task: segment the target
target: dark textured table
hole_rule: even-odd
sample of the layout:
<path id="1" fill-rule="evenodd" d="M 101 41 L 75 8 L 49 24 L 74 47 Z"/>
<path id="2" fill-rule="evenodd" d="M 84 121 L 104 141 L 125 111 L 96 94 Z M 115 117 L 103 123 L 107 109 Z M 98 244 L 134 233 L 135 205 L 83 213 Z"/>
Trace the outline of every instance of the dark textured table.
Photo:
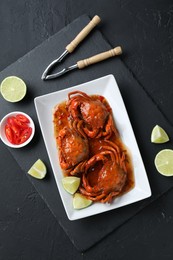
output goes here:
<path id="1" fill-rule="evenodd" d="M 173 93 L 172 89 L 173 81 L 172 75 L 173 65 L 173 1 L 145 0 L 124 1 L 113 0 L 106 1 L 78 0 L 68 1 L 60 0 L 54 1 L 24 0 L 8 1 L 0 0 L 0 15 L 1 19 L 0 28 L 1 35 L 0 40 L 0 71 L 11 64 L 82 14 L 93 16 L 97 14 L 103 19 L 99 27 L 101 31 L 112 46 L 121 45 L 124 51 L 122 60 L 151 100 L 155 103 L 169 125 L 171 130 L 173 123 L 173 111 L 172 107 Z M 172 235 L 173 209 L 172 205 L 173 193 L 172 189 L 169 190 L 148 206 L 97 244 L 83 253 L 77 251 L 46 205 L 20 168 L 6 147 L 0 141 L 0 196 L 0 259 L 39 259 L 43 260 L 52 259 L 151 259 L 172 259 L 173 255 L 172 242 Z M 173 137 L 173 131 L 169 133 L 171 140 Z M 169 182 L 173 182 L 172 177 Z"/>

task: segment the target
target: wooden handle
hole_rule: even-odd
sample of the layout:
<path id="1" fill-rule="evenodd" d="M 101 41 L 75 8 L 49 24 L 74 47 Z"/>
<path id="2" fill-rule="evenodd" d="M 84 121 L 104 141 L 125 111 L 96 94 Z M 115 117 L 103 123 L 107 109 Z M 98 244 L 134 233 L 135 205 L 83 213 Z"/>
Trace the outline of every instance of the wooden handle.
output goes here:
<path id="1" fill-rule="evenodd" d="M 97 63 L 101 61 L 105 60 L 114 56 L 116 56 L 122 54 L 122 50 L 120 46 L 119 46 L 115 48 L 110 50 L 96 55 L 86 59 L 78 61 L 77 64 L 79 69 L 82 69 L 92 64 Z"/>
<path id="2" fill-rule="evenodd" d="M 75 38 L 71 43 L 66 46 L 66 50 L 70 53 L 72 53 L 74 50 L 78 45 L 92 30 L 101 20 L 99 16 L 95 15 L 97 16 L 94 16 L 93 18 L 82 30 Z"/>

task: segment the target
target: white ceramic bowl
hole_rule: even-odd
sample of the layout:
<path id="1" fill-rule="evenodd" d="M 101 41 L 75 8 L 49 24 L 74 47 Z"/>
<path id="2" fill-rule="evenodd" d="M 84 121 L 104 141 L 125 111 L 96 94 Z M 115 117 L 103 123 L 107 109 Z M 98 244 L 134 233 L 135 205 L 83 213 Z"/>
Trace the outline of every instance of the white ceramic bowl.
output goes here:
<path id="1" fill-rule="evenodd" d="M 5 144 L 10 147 L 15 148 L 20 148 L 26 146 L 32 139 L 34 135 L 35 131 L 35 126 L 33 121 L 30 116 L 22 112 L 18 111 L 13 111 L 15 112 L 12 112 L 3 117 L 0 123 L 0 137 L 4 144 Z M 10 143 L 7 138 L 5 132 L 5 126 L 7 123 L 7 119 L 10 117 L 18 115 L 16 114 L 21 114 L 28 118 L 30 122 L 28 125 L 29 126 L 32 128 L 32 132 L 31 135 L 24 143 L 20 144 L 19 145 Z"/>
<path id="2" fill-rule="evenodd" d="M 133 131 L 122 97 L 115 79 L 113 75 L 107 75 L 107 76 L 88 82 L 66 89 L 54 92 L 35 98 L 35 105 L 41 129 L 54 174 L 57 185 L 68 217 L 71 220 L 76 220 L 118 208 L 133 203 L 151 196 L 151 191 L 146 173 Z M 112 204 L 106 203 L 94 203 L 89 207 L 79 210 L 75 210 L 73 207 L 73 197 L 65 191 L 62 185 L 62 177 L 64 176 L 61 168 L 58 162 L 56 142 L 54 136 L 54 130 L 52 120 L 52 111 L 55 106 L 56 105 L 67 99 L 69 91 L 84 91 L 89 95 L 93 95 L 95 94 L 104 96 L 109 103 L 112 109 L 115 123 L 120 134 L 123 142 L 129 150 L 132 156 L 132 160 L 134 167 L 134 172 L 135 186 L 132 190 L 113 200 Z"/>

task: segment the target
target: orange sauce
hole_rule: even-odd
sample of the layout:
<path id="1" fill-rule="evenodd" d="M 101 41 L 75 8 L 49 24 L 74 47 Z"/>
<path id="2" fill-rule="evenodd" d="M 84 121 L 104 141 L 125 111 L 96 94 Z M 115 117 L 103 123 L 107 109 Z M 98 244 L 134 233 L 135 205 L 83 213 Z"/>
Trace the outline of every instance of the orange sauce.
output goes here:
<path id="1" fill-rule="evenodd" d="M 130 153 L 125 145 L 122 141 L 120 137 L 118 137 L 113 134 L 109 140 L 115 143 L 120 149 L 120 150 L 125 152 L 126 153 L 126 157 L 127 181 L 120 194 L 121 195 L 131 190 L 134 186 L 135 185 L 134 176 Z M 60 103 L 54 108 L 53 118 L 54 130 L 55 138 L 57 139 L 58 134 L 60 130 L 64 128 L 65 126 L 69 126 L 69 119 L 68 121 L 69 116 L 66 104 L 66 101 L 64 101 Z M 89 148 L 90 152 L 89 157 L 90 158 L 95 154 L 99 153 L 104 142 L 105 142 L 103 138 L 92 138 L 94 139 L 88 138 L 89 144 Z M 97 183 L 97 174 L 101 168 L 102 167 L 101 163 L 97 162 L 91 172 L 95 174 L 90 174 L 89 179 L 91 185 L 93 185 Z M 104 97 L 96 95 L 92 95 L 93 100 L 94 100 L 98 99 L 102 101 L 109 111 L 111 112 L 111 108 L 108 103 L 106 99 Z M 64 171 L 64 175 L 67 177 L 68 173 Z"/>

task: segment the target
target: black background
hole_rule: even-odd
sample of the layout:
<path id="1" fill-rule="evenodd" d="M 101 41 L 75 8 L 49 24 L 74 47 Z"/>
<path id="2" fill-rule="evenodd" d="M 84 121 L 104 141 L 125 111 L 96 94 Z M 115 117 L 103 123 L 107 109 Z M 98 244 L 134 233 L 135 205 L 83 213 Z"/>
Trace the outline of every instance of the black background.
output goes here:
<path id="1" fill-rule="evenodd" d="M 172 111 L 173 89 L 172 65 L 173 61 L 173 1 L 129 1 L 77 0 L 65 1 L 61 0 L 43 1 L 33 0 L 29 1 L 10 1 L 0 0 L 0 71 L 12 63 L 79 16 L 85 13 L 91 16 L 98 14 L 103 20 L 99 28 L 113 46 L 120 44 L 124 51 L 123 60 L 143 88 L 158 106 L 171 127 L 173 123 Z M 173 221 L 172 198 L 173 194 L 171 189 L 158 200 L 146 208 L 121 227 L 92 248 L 83 253 L 79 253 L 61 228 L 45 204 L 4 146 L 0 143 L 1 155 L 0 216 L 0 259 L 116 259 L 172 259 L 173 253 L 172 245 Z"/>

